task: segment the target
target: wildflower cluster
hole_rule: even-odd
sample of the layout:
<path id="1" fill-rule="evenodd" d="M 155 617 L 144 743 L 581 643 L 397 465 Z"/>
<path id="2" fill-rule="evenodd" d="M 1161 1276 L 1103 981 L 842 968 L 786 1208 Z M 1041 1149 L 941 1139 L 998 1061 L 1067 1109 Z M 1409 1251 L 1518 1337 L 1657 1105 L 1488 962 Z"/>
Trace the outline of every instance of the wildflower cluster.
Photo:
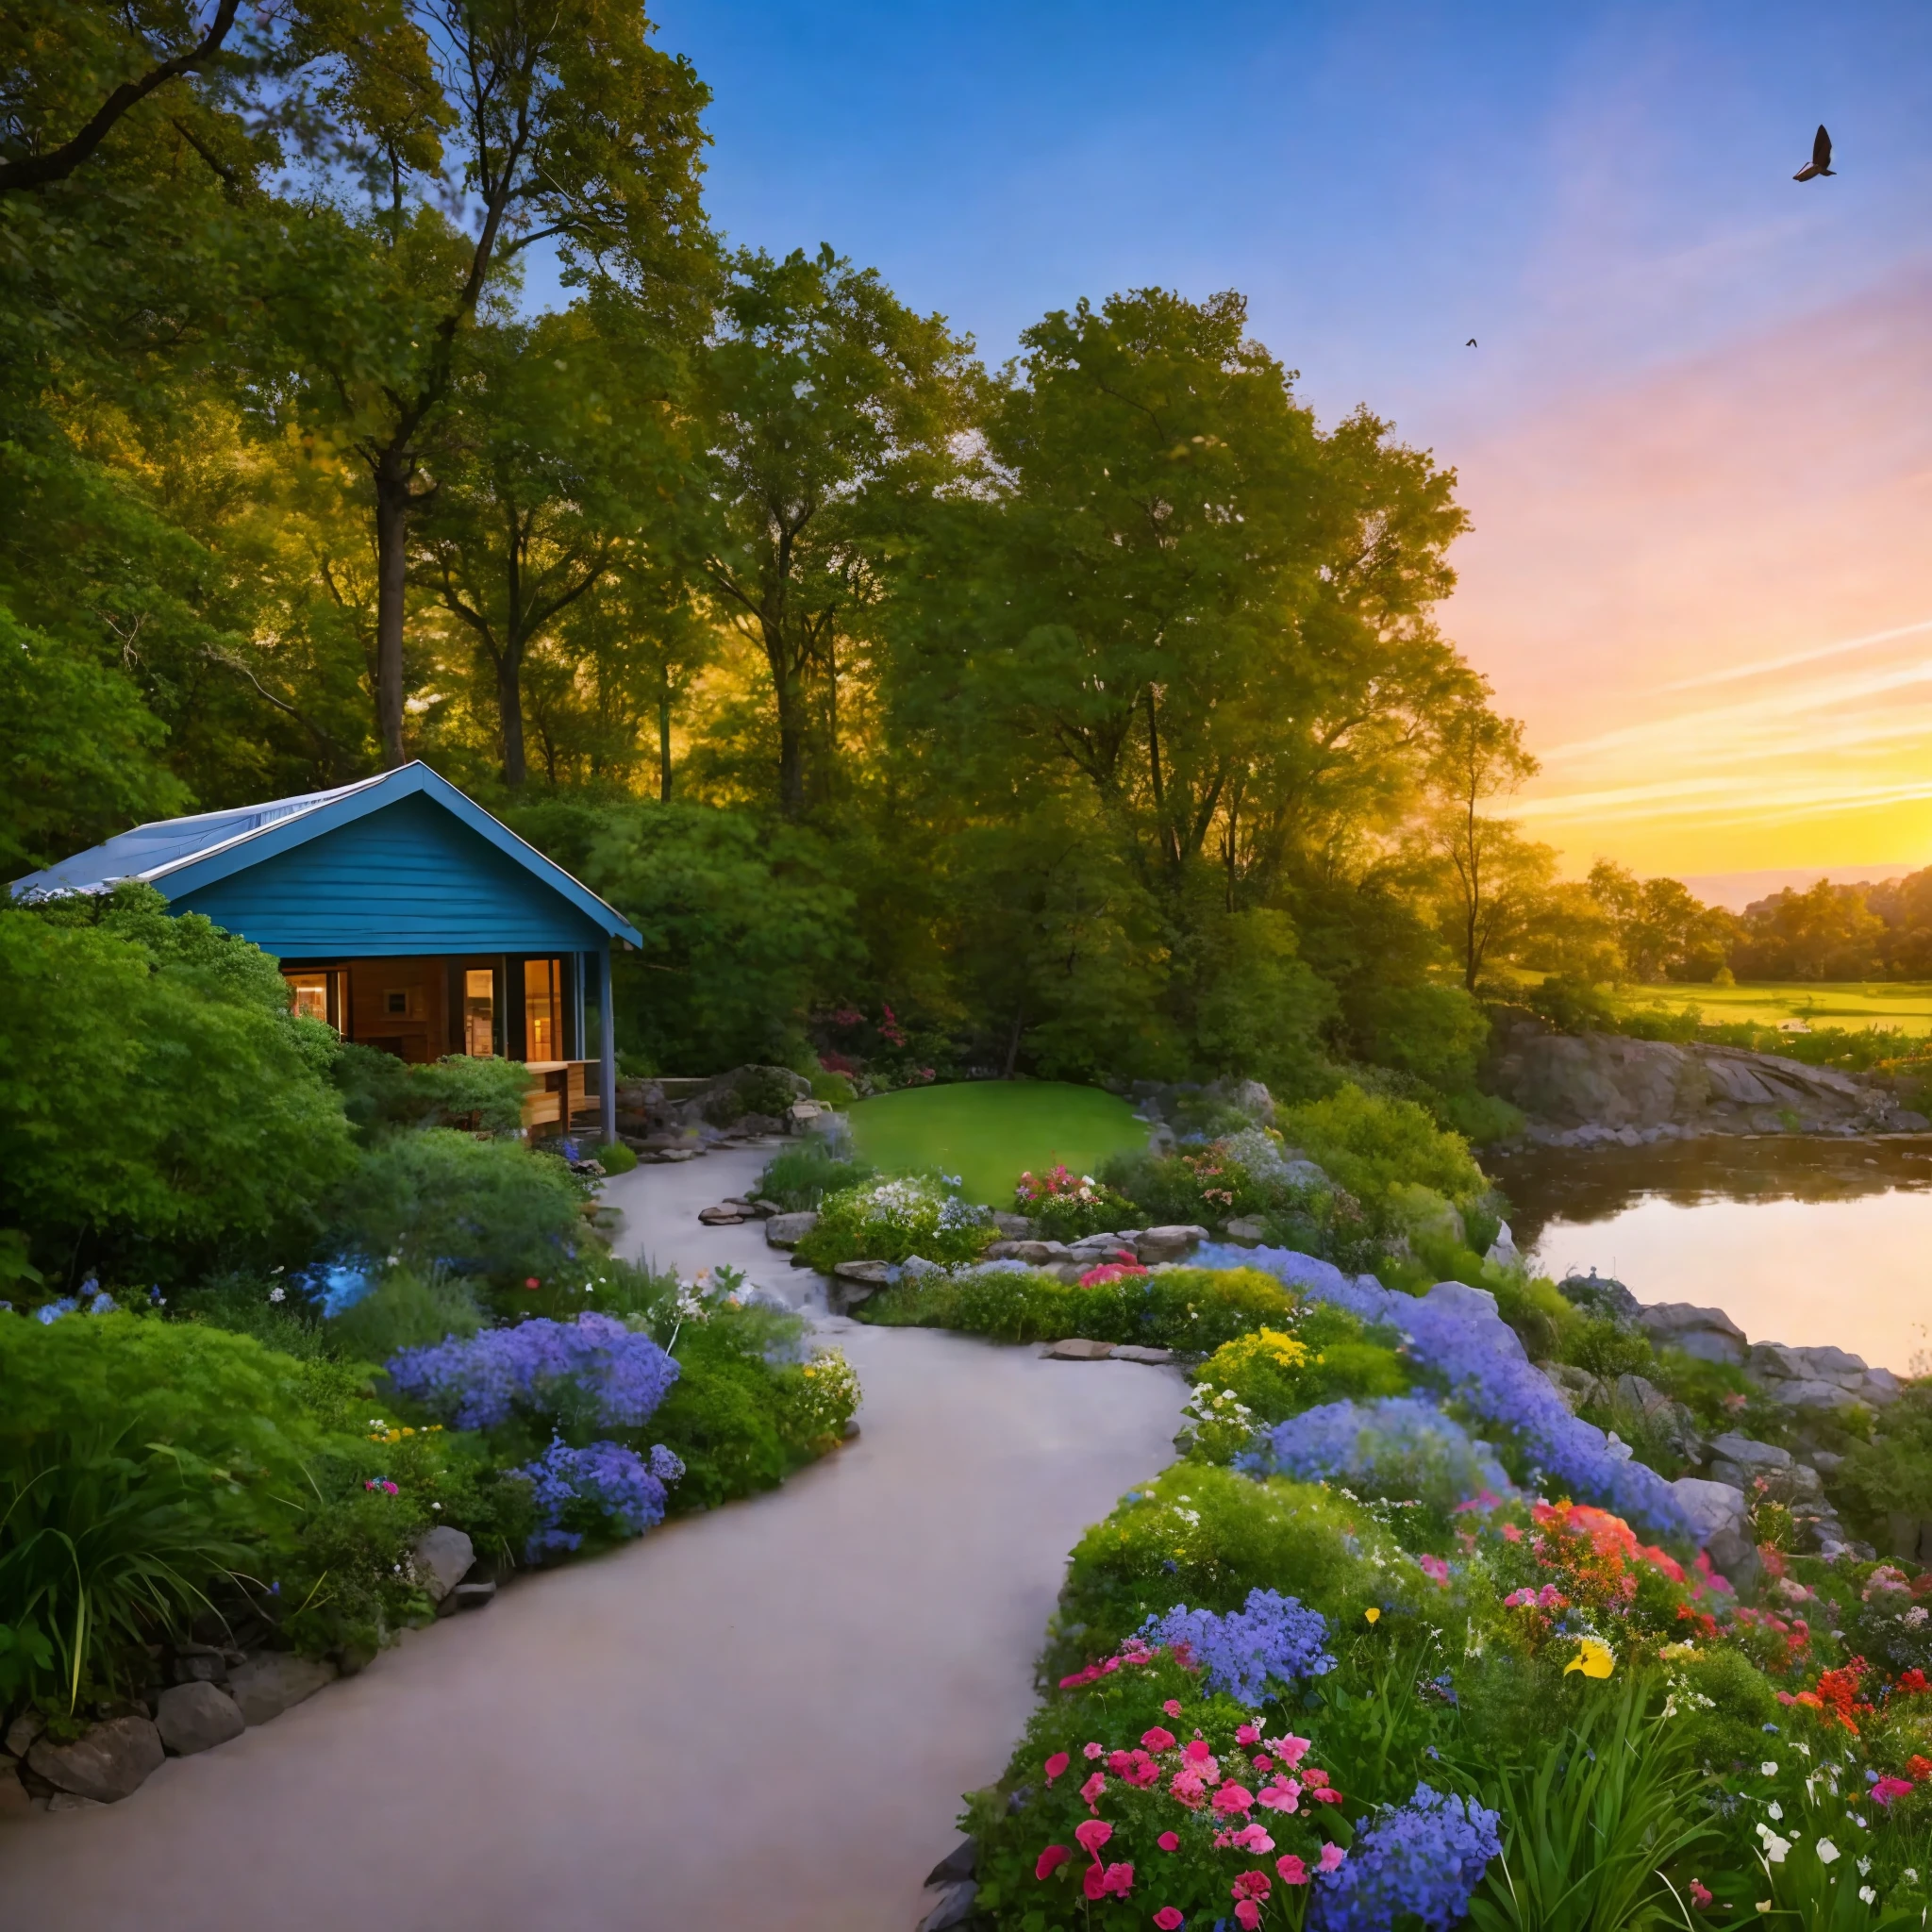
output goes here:
<path id="1" fill-rule="evenodd" d="M 941 1178 L 916 1175 L 871 1182 L 828 1194 L 820 1206 L 818 1223 L 797 1248 L 798 1256 L 817 1267 L 827 1270 L 843 1260 L 864 1258 L 902 1261 L 915 1255 L 933 1261 L 951 1264 L 972 1260 L 994 1236 L 989 1210 L 964 1201 Z"/>
<path id="2" fill-rule="evenodd" d="M 1269 1431 L 1246 1465 L 1259 1471 L 1272 1469 L 1307 1480 L 1341 1482 L 1360 1495 L 1419 1500 L 1446 1514 L 1472 1497 L 1486 1493 L 1499 1498 L 1514 1494 L 1514 1486 L 1486 1443 L 1472 1441 L 1459 1424 L 1424 1400 L 1394 1396 L 1368 1403 L 1336 1402 L 1310 1408 Z"/>
<path id="3" fill-rule="evenodd" d="M 566 1324 L 541 1318 L 428 1347 L 404 1350 L 388 1362 L 388 1372 L 396 1390 L 438 1410 L 456 1427 L 470 1429 L 498 1427 L 514 1414 L 560 1420 L 603 1429 L 638 1428 L 650 1417 L 678 1376 L 678 1365 L 650 1338 L 611 1317 L 588 1312 Z"/>
<path id="4" fill-rule="evenodd" d="M 662 1445 L 654 1446 L 647 1460 L 633 1450 L 608 1441 L 575 1449 L 558 1439 L 538 1460 L 511 1473 L 530 1482 L 539 1521 L 526 1544 L 526 1557 L 531 1561 L 580 1548 L 587 1537 L 611 1541 L 636 1537 L 662 1521 L 666 1505 L 666 1486 L 684 1474 L 683 1461 Z"/>
<path id="5" fill-rule="evenodd" d="M 1459 1924 L 1490 1863 L 1501 1849 L 1498 1814 L 1470 1799 L 1439 1792 L 1424 1782 L 1407 1804 L 1386 1812 L 1367 1827 L 1336 1881 L 1314 1900 L 1309 1924 L 1318 1932 L 1385 1932 L 1386 1927 L 1413 1921 L 1433 1932 Z"/>
<path id="6" fill-rule="evenodd" d="M 1319 1613 L 1271 1590 L 1251 1590 L 1241 1610 L 1223 1615 L 1180 1605 L 1158 1618 L 1150 1618 L 1138 1633 L 1141 1642 L 1167 1646 L 1185 1663 L 1200 1668 L 1209 1688 L 1252 1705 L 1264 1697 L 1270 1685 L 1284 1689 L 1332 1671 L 1337 1661 L 1327 1648 L 1327 1621 Z"/>
<path id="7" fill-rule="evenodd" d="M 1062 1163 L 1037 1175 L 1029 1170 L 1021 1175 L 1014 1193 L 1014 1210 L 1032 1219 L 1048 1239 L 1069 1240 L 1123 1227 L 1135 1211 L 1131 1201 L 1091 1175 L 1076 1175 Z"/>

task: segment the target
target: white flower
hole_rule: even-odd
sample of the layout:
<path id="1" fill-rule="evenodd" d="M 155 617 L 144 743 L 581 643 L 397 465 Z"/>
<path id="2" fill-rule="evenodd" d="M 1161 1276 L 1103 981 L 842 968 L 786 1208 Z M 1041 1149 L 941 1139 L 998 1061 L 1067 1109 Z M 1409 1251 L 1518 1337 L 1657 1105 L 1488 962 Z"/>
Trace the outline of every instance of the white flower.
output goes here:
<path id="1" fill-rule="evenodd" d="M 1860 1887 L 1857 1894 L 1860 1900 L 1868 1906 L 1874 1905 L 1876 1901 L 1877 1895 L 1875 1890 L 1868 1885 Z"/>
<path id="2" fill-rule="evenodd" d="M 1790 1848 L 1790 1841 L 1782 1838 L 1767 1825 L 1760 1824 L 1756 1828 L 1762 1841 L 1765 1857 L 1773 1864 L 1783 1863 Z"/>
<path id="3" fill-rule="evenodd" d="M 442 1507 L 440 1502 L 432 1502 L 431 1507 L 434 1511 L 441 1511 Z"/>
<path id="4" fill-rule="evenodd" d="M 285 1298 L 285 1291 L 283 1287 L 278 1285 L 271 1290 L 267 1299 L 273 1304 L 280 1304 Z"/>
<path id="5" fill-rule="evenodd" d="M 1821 1863 L 1828 1865 L 1836 1861 L 1840 1855 L 1834 1843 L 1827 1839 L 1821 1839 L 1818 1842 L 1816 1849 Z"/>
<path id="6" fill-rule="evenodd" d="M 1857 1862 L 1857 1867 L 1861 1876 L 1868 1874 L 1871 1868 L 1871 1860 L 1867 1857 L 1861 1857 Z"/>
<path id="7" fill-rule="evenodd" d="M 1774 1821 L 1781 1822 L 1783 1814 L 1780 1802 L 1773 1801 L 1768 1807 L 1769 1816 Z"/>
<path id="8" fill-rule="evenodd" d="M 1766 1760 L 1761 1764 L 1760 1769 L 1762 1775 L 1769 1777 L 1776 1774 L 1778 1767 L 1775 1761 Z"/>

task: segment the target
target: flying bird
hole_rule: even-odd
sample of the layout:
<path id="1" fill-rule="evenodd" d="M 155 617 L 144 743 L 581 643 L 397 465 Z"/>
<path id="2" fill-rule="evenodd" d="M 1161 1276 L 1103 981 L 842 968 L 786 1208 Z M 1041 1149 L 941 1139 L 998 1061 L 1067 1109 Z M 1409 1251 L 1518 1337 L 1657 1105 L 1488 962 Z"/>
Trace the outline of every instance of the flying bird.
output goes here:
<path id="1" fill-rule="evenodd" d="M 1792 177 L 1795 181 L 1804 182 L 1820 175 L 1830 176 L 1836 173 L 1831 167 L 1832 143 L 1827 130 L 1822 123 L 1815 133 L 1811 161 Z"/>
<path id="2" fill-rule="evenodd" d="M 1473 347 L 1477 346 L 1477 339 L 1474 338 L 1469 338 L 1466 345 Z"/>

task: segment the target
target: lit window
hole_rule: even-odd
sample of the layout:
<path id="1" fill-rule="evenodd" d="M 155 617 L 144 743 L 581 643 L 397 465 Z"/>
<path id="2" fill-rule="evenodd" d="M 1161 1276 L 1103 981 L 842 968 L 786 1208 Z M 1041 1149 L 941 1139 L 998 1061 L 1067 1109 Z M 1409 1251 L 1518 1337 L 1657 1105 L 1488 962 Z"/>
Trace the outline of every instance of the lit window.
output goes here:
<path id="1" fill-rule="evenodd" d="M 525 1058 L 530 1062 L 552 1061 L 560 1058 L 560 1008 L 559 962 L 554 958 L 525 960 Z"/>
<path id="2" fill-rule="evenodd" d="M 469 1058 L 491 1058 L 494 1052 L 494 974 L 491 969 L 466 969 L 464 991 L 464 1052 Z"/>
<path id="3" fill-rule="evenodd" d="M 292 1009 L 299 1016 L 332 1024 L 336 1024 L 330 1012 L 329 975 L 325 971 L 285 974 L 291 990 Z"/>

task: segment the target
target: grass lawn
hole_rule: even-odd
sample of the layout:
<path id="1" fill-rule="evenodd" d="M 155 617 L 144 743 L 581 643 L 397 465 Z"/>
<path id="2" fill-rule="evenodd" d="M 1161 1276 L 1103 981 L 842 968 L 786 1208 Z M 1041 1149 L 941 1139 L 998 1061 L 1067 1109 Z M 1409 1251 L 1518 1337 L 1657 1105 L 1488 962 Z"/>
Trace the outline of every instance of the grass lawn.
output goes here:
<path id="1" fill-rule="evenodd" d="M 1897 1027 L 1918 1036 L 1932 1033 L 1932 982 L 1817 983 L 1740 983 L 1735 986 L 1630 986 L 1611 990 L 1608 997 L 1621 1014 L 1657 1008 L 1674 1012 L 1689 1005 L 1698 1008 L 1708 1024 L 1741 1021 L 1772 1025 L 1786 1018 L 1803 1019 L 1815 1027 Z"/>
<path id="2" fill-rule="evenodd" d="M 1147 1131 L 1125 1102 L 1100 1090 L 1064 1083 L 984 1081 L 906 1090 L 858 1102 L 849 1111 L 859 1158 L 887 1172 L 932 1170 L 960 1176 L 966 1198 L 1008 1208 L 1019 1174 L 1063 1161 L 1077 1173 L 1090 1174 L 1108 1154 L 1145 1146 Z"/>

